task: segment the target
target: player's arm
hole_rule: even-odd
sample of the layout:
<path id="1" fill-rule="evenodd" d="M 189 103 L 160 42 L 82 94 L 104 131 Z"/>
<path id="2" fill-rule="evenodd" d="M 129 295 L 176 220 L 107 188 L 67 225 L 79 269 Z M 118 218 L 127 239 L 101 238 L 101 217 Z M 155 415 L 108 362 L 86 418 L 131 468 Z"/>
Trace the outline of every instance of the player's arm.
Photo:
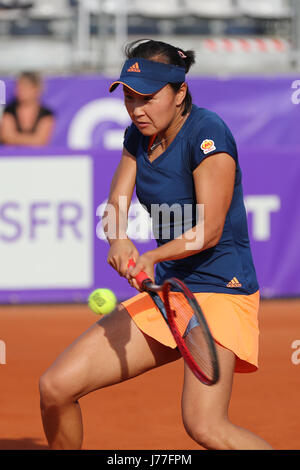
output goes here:
<path id="1" fill-rule="evenodd" d="M 127 228 L 128 214 L 136 179 L 136 159 L 124 148 L 122 156 L 112 180 L 108 199 L 103 218 L 103 228 L 109 243 L 111 244 L 117 240 L 127 239 Z"/>
<path id="2" fill-rule="evenodd" d="M 226 216 L 232 200 L 234 188 L 236 169 L 236 164 L 234 159 L 229 155 L 225 153 L 220 153 L 208 157 L 194 170 L 193 175 L 194 180 L 197 204 L 204 206 L 204 243 L 203 250 L 213 247 L 219 242 L 223 232 Z"/>
<path id="3" fill-rule="evenodd" d="M 8 113 L 4 113 L 2 120 L 1 127 L 1 139 L 4 144 L 12 145 L 37 146 L 41 146 L 46 145 L 49 141 L 53 130 L 54 124 L 54 116 L 46 116 L 41 119 L 34 133 L 23 133 L 18 131 L 13 116 Z"/>
<path id="4" fill-rule="evenodd" d="M 140 259 L 145 257 L 145 262 L 155 263 L 168 260 L 173 260 L 187 257 L 199 252 L 210 248 L 216 245 L 222 236 L 225 220 L 232 198 L 234 187 L 236 165 L 234 159 L 226 153 L 219 153 L 206 158 L 194 171 L 193 174 L 197 203 L 204 206 L 204 218 L 202 217 L 201 208 L 199 218 L 197 224 L 181 236 L 153 250 L 146 253 Z M 145 265 L 144 269 L 148 269 Z"/>
<path id="5" fill-rule="evenodd" d="M 110 245 L 110 249 L 108 255 L 108 263 L 122 275 L 126 274 L 128 261 L 132 256 L 135 260 L 138 256 L 138 252 L 134 245 L 129 239 L 127 235 L 128 213 L 135 185 L 136 177 L 136 159 L 124 148 L 121 160 L 116 170 L 112 180 L 107 204 L 104 212 L 102 221 L 103 225 L 103 230 Z"/>

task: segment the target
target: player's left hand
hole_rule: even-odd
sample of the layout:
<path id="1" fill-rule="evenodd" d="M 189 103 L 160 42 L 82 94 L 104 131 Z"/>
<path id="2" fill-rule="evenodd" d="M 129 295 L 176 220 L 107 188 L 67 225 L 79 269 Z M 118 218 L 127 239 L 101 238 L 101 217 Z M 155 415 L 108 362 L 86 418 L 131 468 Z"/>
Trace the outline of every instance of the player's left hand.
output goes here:
<path id="1" fill-rule="evenodd" d="M 140 271 L 144 271 L 149 277 L 152 281 L 153 283 L 154 281 L 154 263 L 151 257 L 148 253 L 144 253 L 144 254 L 138 257 L 137 258 L 135 267 L 128 267 L 126 277 L 131 286 L 136 288 L 137 290 L 141 291 L 135 279 L 135 277 Z"/>

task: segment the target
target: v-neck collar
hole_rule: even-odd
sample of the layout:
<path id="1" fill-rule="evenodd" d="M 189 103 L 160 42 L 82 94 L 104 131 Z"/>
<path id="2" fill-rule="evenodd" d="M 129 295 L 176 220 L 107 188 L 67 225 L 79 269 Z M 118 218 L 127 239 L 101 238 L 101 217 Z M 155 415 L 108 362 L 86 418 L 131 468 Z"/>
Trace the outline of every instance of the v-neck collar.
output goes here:
<path id="1" fill-rule="evenodd" d="M 168 155 L 168 154 L 173 148 L 176 145 L 177 141 L 186 127 L 190 120 L 194 110 L 194 106 L 192 104 L 192 108 L 189 115 L 180 129 L 171 143 L 166 149 L 164 152 L 163 152 L 151 162 L 149 158 L 148 152 L 156 137 L 156 135 L 152 136 L 149 137 L 146 142 L 146 151 L 145 148 L 143 150 L 145 159 L 150 166 L 155 166 L 157 161 L 160 161 Z"/>

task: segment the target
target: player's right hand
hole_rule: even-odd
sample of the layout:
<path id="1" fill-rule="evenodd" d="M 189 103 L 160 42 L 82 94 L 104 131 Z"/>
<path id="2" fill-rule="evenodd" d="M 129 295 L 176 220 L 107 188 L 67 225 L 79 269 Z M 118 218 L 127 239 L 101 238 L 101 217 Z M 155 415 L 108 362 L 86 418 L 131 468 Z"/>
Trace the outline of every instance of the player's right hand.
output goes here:
<path id="1" fill-rule="evenodd" d="M 139 257 L 139 253 L 132 241 L 128 239 L 117 239 L 119 240 L 114 240 L 111 244 L 109 252 L 107 258 L 107 262 L 123 277 L 127 278 L 128 274 L 128 262 L 130 258 L 135 260 Z"/>

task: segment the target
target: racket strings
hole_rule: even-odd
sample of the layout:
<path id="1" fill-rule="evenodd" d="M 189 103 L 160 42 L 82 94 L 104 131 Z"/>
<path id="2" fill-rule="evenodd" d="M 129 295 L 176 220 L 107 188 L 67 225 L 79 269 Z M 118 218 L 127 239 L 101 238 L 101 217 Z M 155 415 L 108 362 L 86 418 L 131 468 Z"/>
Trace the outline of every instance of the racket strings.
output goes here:
<path id="1" fill-rule="evenodd" d="M 195 362 L 208 379 L 212 380 L 214 377 L 214 366 L 212 360 L 211 350 L 203 327 L 198 325 L 194 326 L 185 336 L 184 334 L 190 320 L 195 313 L 195 311 L 192 307 L 183 293 L 172 292 L 169 296 L 170 309 L 174 311 L 174 320 L 176 327 L 180 333 L 187 349 Z"/>
<path id="2" fill-rule="evenodd" d="M 206 340 L 204 336 L 202 328 L 200 326 L 196 326 L 192 328 L 185 338 L 186 345 L 193 358 L 203 372 L 211 381 L 214 377 L 214 368 L 211 359 L 211 352 Z"/>
<path id="3" fill-rule="evenodd" d="M 174 319 L 177 328 L 182 336 L 183 336 L 188 324 L 194 313 L 193 309 L 190 305 L 186 298 L 182 293 L 176 292 L 171 292 L 169 296 L 169 302 L 171 310 L 173 310 L 174 314 Z"/>

